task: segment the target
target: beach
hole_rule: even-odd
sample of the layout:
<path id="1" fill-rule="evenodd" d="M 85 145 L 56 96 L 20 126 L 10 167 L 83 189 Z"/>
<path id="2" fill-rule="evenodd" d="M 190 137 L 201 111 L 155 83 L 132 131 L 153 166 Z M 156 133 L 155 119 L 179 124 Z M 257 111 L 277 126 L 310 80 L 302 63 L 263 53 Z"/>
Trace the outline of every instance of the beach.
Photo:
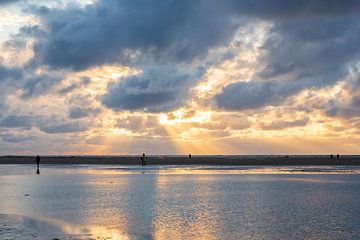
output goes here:
<path id="1" fill-rule="evenodd" d="M 358 205 L 360 198 L 360 166 L 255 166 L 161 165 L 141 166 L 137 165 L 79 164 L 45 164 L 40 167 L 40 175 L 35 174 L 36 166 L 27 164 L 1 164 L 0 171 L 0 239 L 81 239 L 106 239 L 110 240 L 125 239 L 266 239 L 360 239 L 360 212 Z"/>
<path id="2" fill-rule="evenodd" d="M 146 163 L 149 165 L 247 165 L 251 166 L 262 165 L 266 165 L 270 166 L 277 165 L 296 165 L 300 166 L 317 165 L 360 165 L 360 155 L 340 155 L 338 159 L 334 154 L 332 159 L 329 155 L 193 155 L 190 159 L 188 155 L 150 155 L 145 157 Z M 141 155 L 126 155 L 122 156 L 41 156 L 41 163 L 46 164 L 122 164 L 126 165 L 141 164 Z M 31 164 L 35 163 L 35 156 L 0 156 L 0 164 Z"/>

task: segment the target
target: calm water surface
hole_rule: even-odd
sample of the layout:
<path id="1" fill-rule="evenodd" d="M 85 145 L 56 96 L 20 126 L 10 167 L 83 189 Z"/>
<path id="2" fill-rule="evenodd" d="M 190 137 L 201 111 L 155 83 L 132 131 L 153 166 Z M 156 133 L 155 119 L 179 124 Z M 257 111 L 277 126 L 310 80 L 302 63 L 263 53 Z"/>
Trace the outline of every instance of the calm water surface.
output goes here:
<path id="1" fill-rule="evenodd" d="M 261 167 L 149 166 L 142 168 L 137 166 L 67 165 L 54 165 L 42 166 L 40 175 L 35 175 L 35 166 L 25 165 L 0 165 L 0 239 L 97 239 L 292 239 L 360 239 L 360 167 Z"/>

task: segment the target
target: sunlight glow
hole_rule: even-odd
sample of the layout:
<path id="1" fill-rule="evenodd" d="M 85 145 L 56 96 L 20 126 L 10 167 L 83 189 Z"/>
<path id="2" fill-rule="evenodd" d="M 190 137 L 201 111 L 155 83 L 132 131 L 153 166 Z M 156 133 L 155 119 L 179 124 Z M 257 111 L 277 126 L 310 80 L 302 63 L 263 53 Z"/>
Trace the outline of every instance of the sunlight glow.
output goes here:
<path id="1" fill-rule="evenodd" d="M 183 110 L 178 110 L 174 112 L 167 114 L 160 114 L 159 117 L 159 122 L 163 125 L 172 125 L 180 123 L 199 123 L 209 121 L 211 117 L 211 112 L 197 112 L 188 116 L 189 113 Z"/>

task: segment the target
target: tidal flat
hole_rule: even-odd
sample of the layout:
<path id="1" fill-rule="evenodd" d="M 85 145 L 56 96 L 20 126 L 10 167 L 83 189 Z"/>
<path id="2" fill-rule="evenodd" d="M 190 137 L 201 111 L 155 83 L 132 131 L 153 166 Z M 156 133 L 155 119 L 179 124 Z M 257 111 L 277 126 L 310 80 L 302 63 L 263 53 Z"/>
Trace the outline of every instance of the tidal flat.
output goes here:
<path id="1" fill-rule="evenodd" d="M 35 174 L 36 166 L 27 164 L 2 164 L 0 168 L 0 239 L 360 239 L 360 166 L 217 166 L 195 165 L 184 166 L 166 165 L 147 166 L 131 165 L 75 165 L 45 164 L 40 166 L 40 175 Z"/>

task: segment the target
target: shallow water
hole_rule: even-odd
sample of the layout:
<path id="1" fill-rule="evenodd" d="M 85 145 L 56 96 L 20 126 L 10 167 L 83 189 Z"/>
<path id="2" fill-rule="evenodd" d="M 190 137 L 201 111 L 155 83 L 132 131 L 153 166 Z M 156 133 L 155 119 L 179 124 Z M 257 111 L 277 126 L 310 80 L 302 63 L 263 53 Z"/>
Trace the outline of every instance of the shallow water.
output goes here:
<path id="1" fill-rule="evenodd" d="M 87 239 L 252 239 L 360 239 L 360 167 L 260 167 L 166 166 L 147 166 L 143 168 L 138 166 L 100 165 L 54 165 L 42 166 L 40 175 L 36 175 L 34 166 L 26 165 L 0 165 L 0 239 Z"/>

